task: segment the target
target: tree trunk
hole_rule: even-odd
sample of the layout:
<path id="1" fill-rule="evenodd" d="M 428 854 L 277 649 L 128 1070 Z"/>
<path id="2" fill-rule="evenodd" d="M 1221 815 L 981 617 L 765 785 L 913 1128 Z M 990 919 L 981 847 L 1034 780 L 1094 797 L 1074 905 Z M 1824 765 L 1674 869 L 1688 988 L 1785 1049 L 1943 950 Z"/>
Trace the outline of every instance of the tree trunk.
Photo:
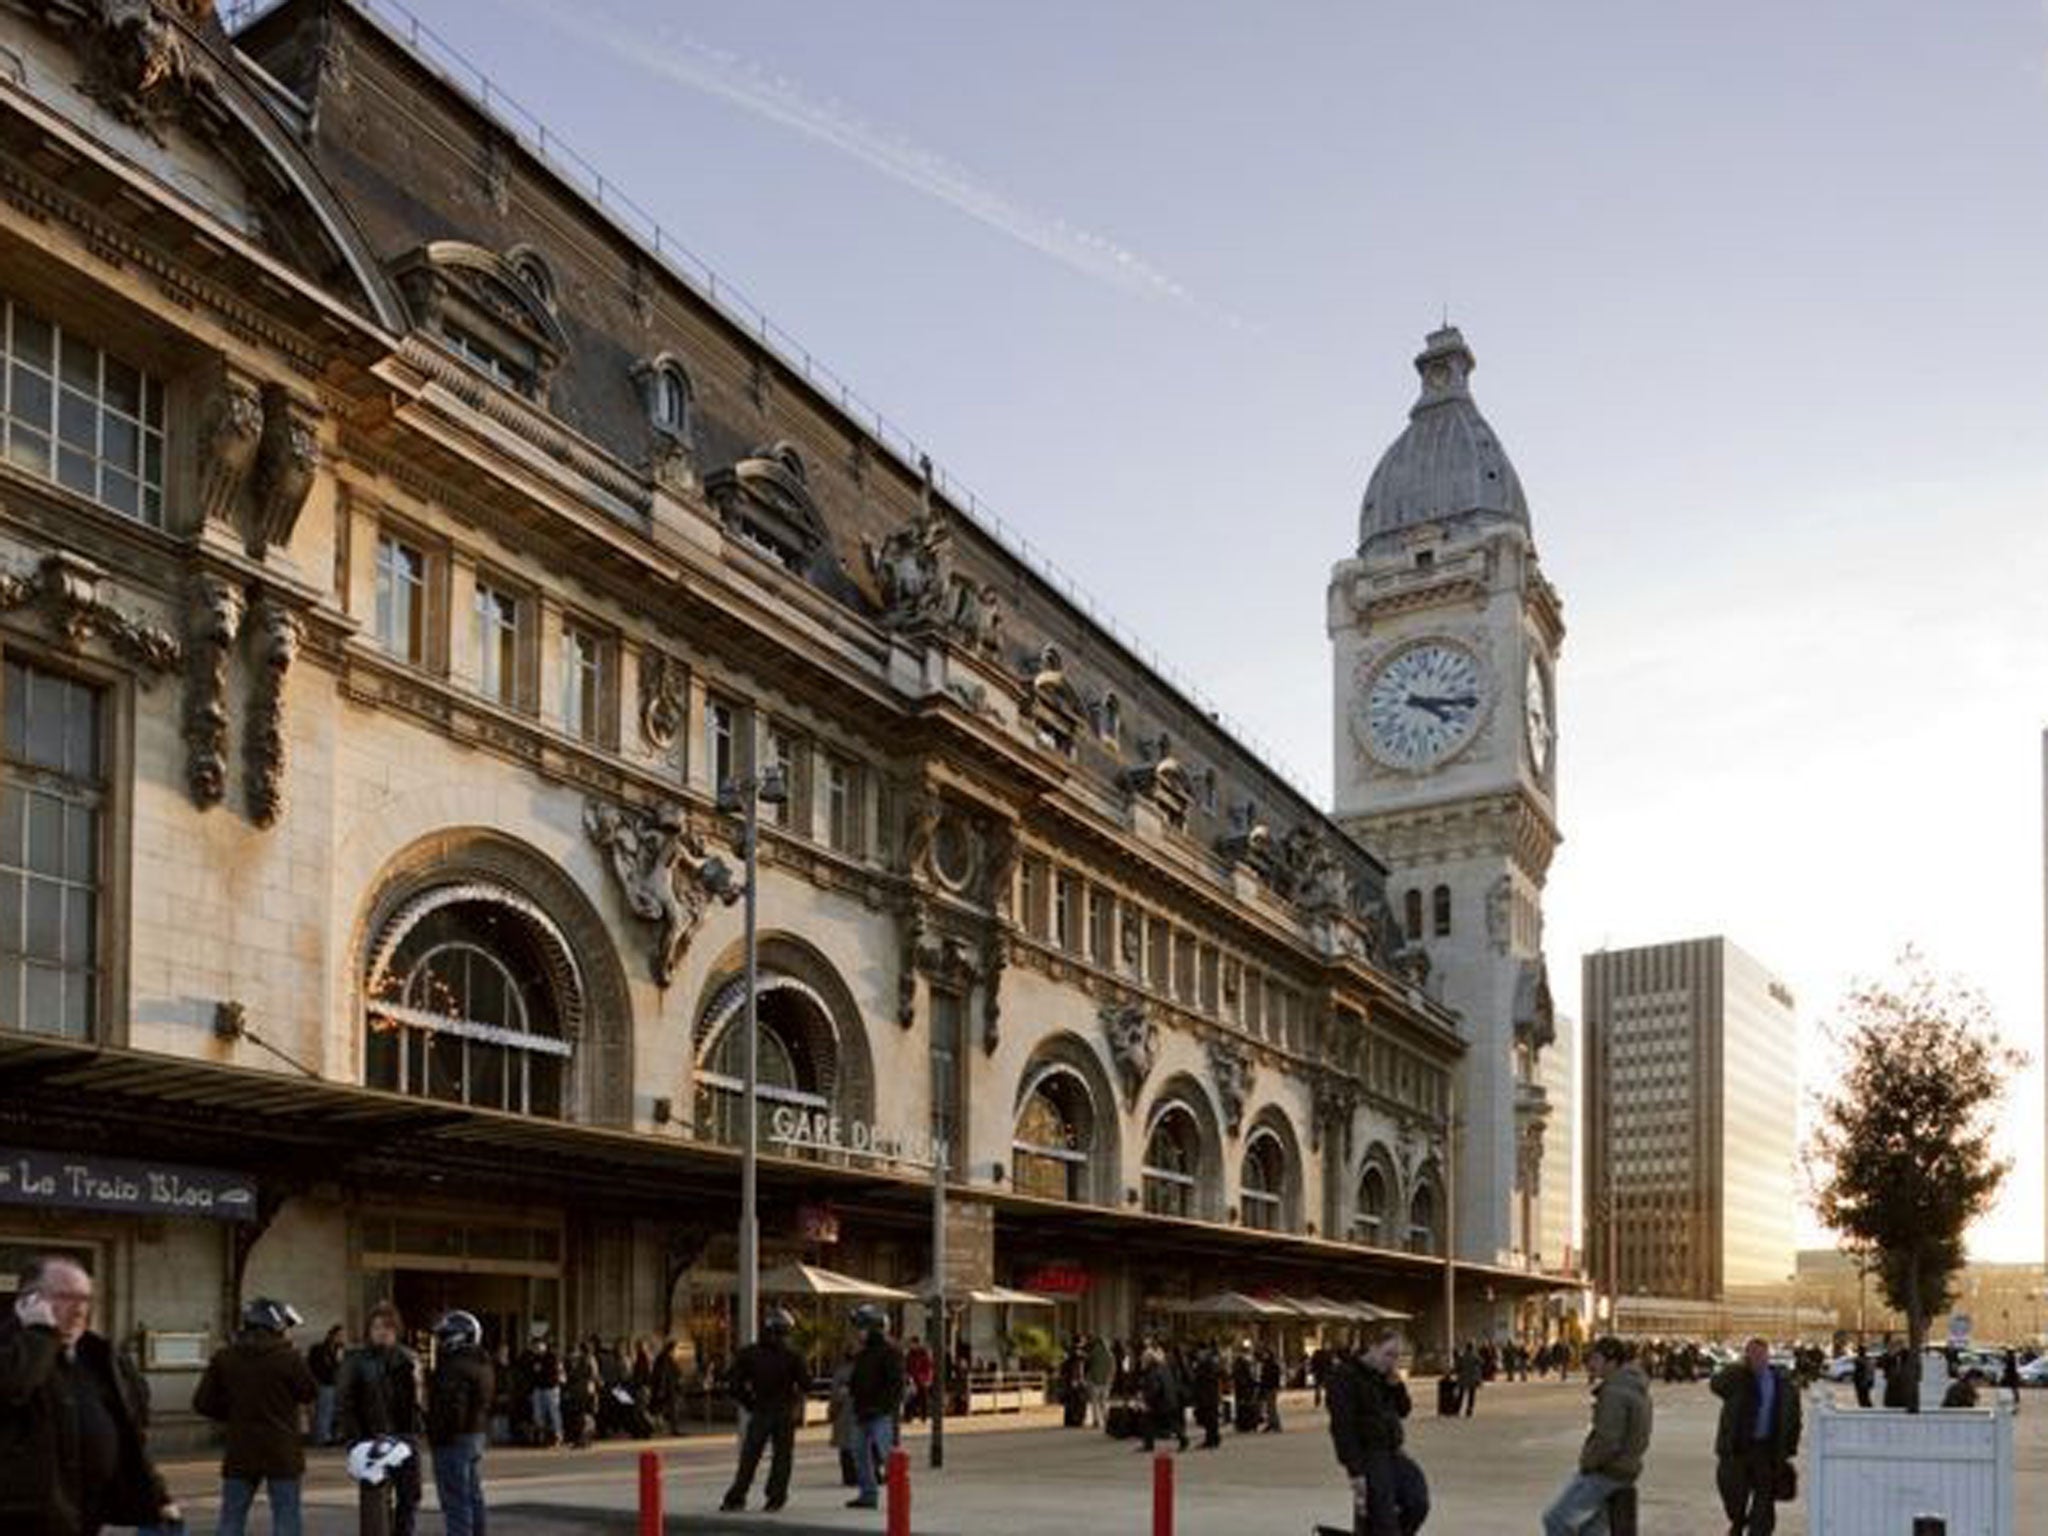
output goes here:
<path id="1" fill-rule="evenodd" d="M 1912 1389 L 1907 1411 L 1916 1415 L 1920 1410 L 1920 1389 L 1927 1321 L 1921 1302 L 1920 1269 L 1918 1257 L 1909 1258 L 1907 1269 L 1907 1318 L 1909 1339 L 1908 1376 Z"/>

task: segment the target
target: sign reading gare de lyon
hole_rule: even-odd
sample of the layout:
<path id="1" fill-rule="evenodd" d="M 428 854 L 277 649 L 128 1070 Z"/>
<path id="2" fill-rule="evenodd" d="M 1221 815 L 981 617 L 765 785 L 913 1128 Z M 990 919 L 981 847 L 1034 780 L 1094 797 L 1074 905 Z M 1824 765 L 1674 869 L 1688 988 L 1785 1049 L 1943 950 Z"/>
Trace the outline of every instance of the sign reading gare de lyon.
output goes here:
<path id="1" fill-rule="evenodd" d="M 770 1112 L 768 1140 L 791 1149 L 845 1154 L 905 1166 L 929 1169 L 946 1164 L 949 1156 L 948 1140 L 921 1132 L 892 1132 L 862 1120 L 826 1111 L 779 1104 Z"/>

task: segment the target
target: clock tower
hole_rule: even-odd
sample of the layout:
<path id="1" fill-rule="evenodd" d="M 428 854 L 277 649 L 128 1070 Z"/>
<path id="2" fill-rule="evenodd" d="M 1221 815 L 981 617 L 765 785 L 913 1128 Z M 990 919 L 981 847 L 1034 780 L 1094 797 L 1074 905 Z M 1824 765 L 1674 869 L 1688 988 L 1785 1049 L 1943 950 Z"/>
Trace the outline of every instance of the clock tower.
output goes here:
<path id="1" fill-rule="evenodd" d="M 1559 834 L 1556 817 L 1556 661 L 1563 637 L 1561 603 L 1539 567 L 1528 508 L 1518 477 L 1469 391 L 1475 360 L 1458 329 L 1431 333 L 1416 361 L 1422 387 L 1407 426 L 1378 463 L 1364 494 L 1356 554 L 1336 564 L 1327 598 L 1334 657 L 1335 817 L 1387 864 L 1389 901 L 1408 942 L 1427 956 L 1425 990 L 1458 1015 L 1467 1047 L 1456 1088 L 1455 1247 L 1460 1259 L 1493 1264 L 1561 1263 L 1570 1234 L 1540 1231 L 1541 1149 L 1548 1108 L 1536 1063 L 1555 1036 L 1543 951 L 1541 896 Z"/>

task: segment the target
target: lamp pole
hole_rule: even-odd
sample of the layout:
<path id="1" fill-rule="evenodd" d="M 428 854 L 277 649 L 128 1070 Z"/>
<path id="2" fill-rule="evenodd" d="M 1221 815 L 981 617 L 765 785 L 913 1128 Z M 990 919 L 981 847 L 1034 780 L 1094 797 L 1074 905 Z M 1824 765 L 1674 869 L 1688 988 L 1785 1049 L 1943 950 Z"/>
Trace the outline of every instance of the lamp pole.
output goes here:
<path id="1" fill-rule="evenodd" d="M 758 1105 L 758 967 L 757 938 L 758 812 L 760 803 L 787 804 L 787 785 L 781 766 L 771 766 L 762 772 L 720 787 L 719 808 L 743 816 L 744 898 L 743 1127 L 737 1328 L 741 1344 L 753 1341 L 759 1330 Z"/>

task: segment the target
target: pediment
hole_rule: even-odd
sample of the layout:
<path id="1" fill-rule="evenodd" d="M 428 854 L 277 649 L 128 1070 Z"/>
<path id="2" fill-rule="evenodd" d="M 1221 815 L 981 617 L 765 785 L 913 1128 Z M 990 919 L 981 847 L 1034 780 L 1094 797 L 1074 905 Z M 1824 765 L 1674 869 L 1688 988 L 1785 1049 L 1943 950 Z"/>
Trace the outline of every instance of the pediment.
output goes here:
<path id="1" fill-rule="evenodd" d="M 732 530 L 766 547 L 793 570 L 808 571 L 827 542 L 827 528 L 810 490 L 802 458 L 791 444 L 780 442 L 753 449 L 728 466 L 710 473 L 705 479 L 705 492 Z"/>

